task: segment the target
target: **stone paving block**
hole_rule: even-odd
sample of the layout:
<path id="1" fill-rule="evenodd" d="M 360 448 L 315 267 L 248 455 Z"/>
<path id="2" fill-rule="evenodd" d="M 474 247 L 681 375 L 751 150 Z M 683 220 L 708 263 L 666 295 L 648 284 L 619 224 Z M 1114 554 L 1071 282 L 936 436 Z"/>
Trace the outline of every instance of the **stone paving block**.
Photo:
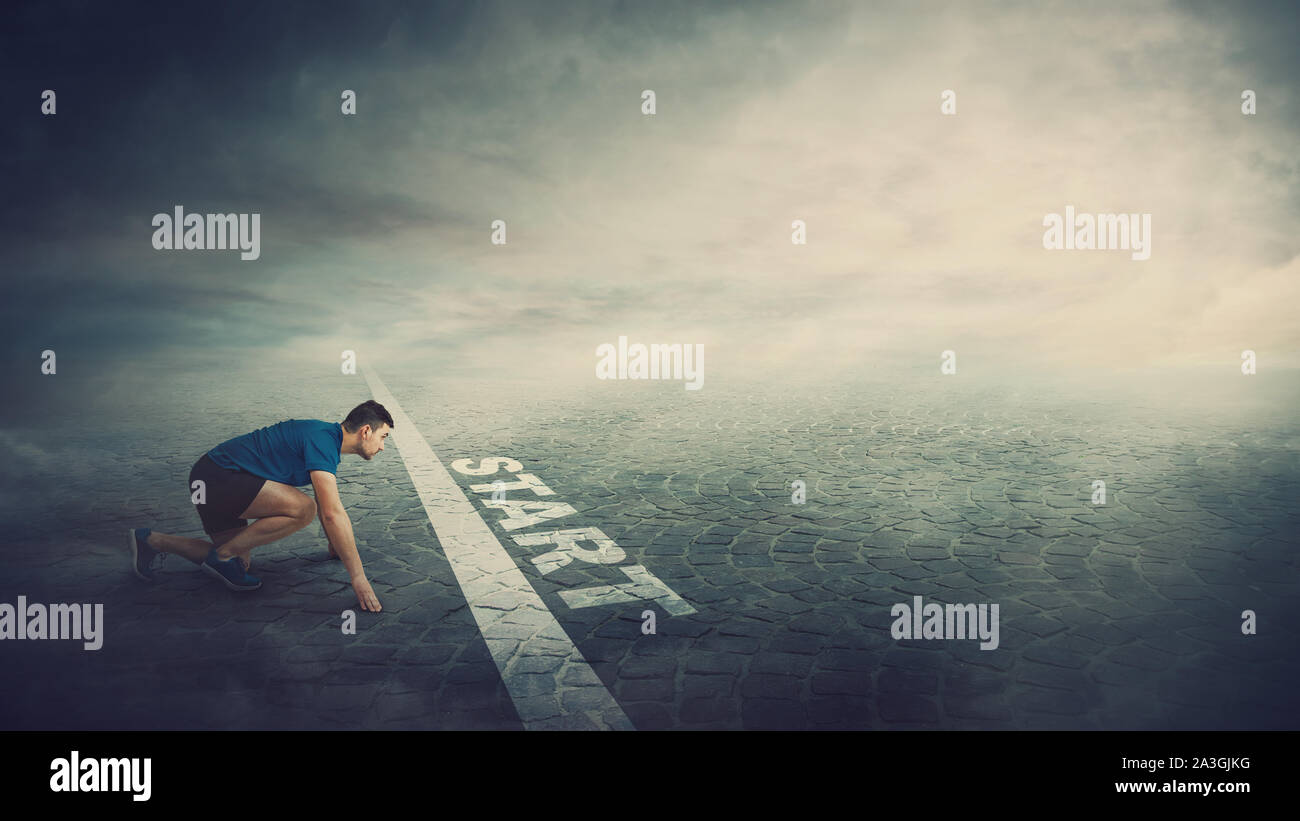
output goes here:
<path id="1" fill-rule="evenodd" d="M 814 662 L 815 656 L 807 654 L 772 652 L 766 652 L 756 655 L 750 662 L 750 675 L 766 673 L 802 677 L 807 677 L 811 670 Z"/>
<path id="2" fill-rule="evenodd" d="M 1034 688 L 1017 697 L 1015 703 L 1022 705 L 1024 710 L 1029 713 L 1040 712 L 1063 716 L 1078 716 L 1085 713 L 1087 705 L 1083 697 L 1075 692 L 1057 689 L 1040 689 Z"/>
<path id="3" fill-rule="evenodd" d="M 818 695 L 866 695 L 872 691 L 870 674 L 830 672 L 812 674 L 810 685 L 812 693 Z"/>
<path id="4" fill-rule="evenodd" d="M 735 720 L 737 711 L 735 702 L 729 699 L 717 697 L 698 697 L 683 699 L 679 709 L 680 721 L 685 724 L 699 724 L 708 723 L 726 726 Z"/>
<path id="5" fill-rule="evenodd" d="M 696 651 L 685 656 L 683 668 L 687 673 L 732 675 L 739 675 L 744 665 L 744 658 L 732 654 Z"/>
<path id="6" fill-rule="evenodd" d="M 742 708 L 744 729 L 769 730 L 790 730 L 805 729 L 808 723 L 807 712 L 803 704 L 797 700 L 776 698 L 757 697 L 746 699 Z"/>
<path id="7" fill-rule="evenodd" d="M 871 727 L 874 715 L 872 698 L 857 696 L 835 695 L 810 698 L 807 703 L 808 717 L 815 727 L 832 727 L 840 729 L 862 729 Z"/>
<path id="8" fill-rule="evenodd" d="M 938 707 L 932 699 L 901 692 L 890 691 L 881 693 L 878 703 L 881 718 L 887 722 L 906 722 L 910 724 L 925 724 L 937 722 L 939 717 Z"/>
<path id="9" fill-rule="evenodd" d="M 615 693 L 620 701 L 643 702 L 647 701 L 670 702 L 677 696 L 677 688 L 672 679 L 662 678 L 621 680 L 615 689 Z"/>
<path id="10" fill-rule="evenodd" d="M 642 730 L 663 730 L 673 728 L 677 723 L 673 710 L 668 706 L 656 703 L 644 702 L 630 702 L 622 705 L 626 714 L 635 727 Z"/>

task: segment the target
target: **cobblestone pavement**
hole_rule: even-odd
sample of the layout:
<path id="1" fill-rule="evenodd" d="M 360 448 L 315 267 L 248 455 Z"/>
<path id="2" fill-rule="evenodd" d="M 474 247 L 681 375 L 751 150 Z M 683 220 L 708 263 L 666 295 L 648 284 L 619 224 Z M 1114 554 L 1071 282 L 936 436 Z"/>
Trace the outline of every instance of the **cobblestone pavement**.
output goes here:
<path id="1" fill-rule="evenodd" d="M 491 509 L 484 517 L 636 728 L 964 728 L 1179 729 L 1300 727 L 1297 652 L 1300 441 L 1291 405 L 1207 410 L 1195 401 L 1142 401 L 1034 391 L 938 377 L 855 385 L 730 387 L 717 378 L 698 393 L 675 383 L 594 382 L 580 388 L 473 383 L 380 368 L 384 380 L 442 461 L 511 456 L 578 511 L 552 527 L 598 527 L 696 609 L 684 617 L 641 602 L 570 609 L 558 591 L 618 580 L 617 567 L 576 563 L 542 576 L 530 560 L 545 548 L 516 545 Z M 0 717 L 3 728 L 520 728 L 520 720 L 394 447 L 370 462 L 344 457 L 339 485 L 383 613 L 357 612 L 357 635 L 341 634 L 340 613 L 357 607 L 341 565 L 328 560 L 318 524 L 252 554 L 264 588 L 250 595 L 227 592 L 180 557 L 168 557 L 152 587 L 131 576 L 125 549 L 128 526 L 201 536 L 184 484 L 194 459 L 225 438 L 289 417 L 336 419 L 369 395 L 362 377 L 259 373 L 217 379 L 182 373 L 105 387 L 31 426 L 6 428 L 2 601 L 104 602 L 104 649 L 86 653 L 76 641 L 4 641 Z M 891 607 L 917 596 L 936 603 L 998 603 L 1001 646 L 981 651 L 974 640 L 893 640 Z M 556 713 L 556 726 L 589 727 L 575 704 Z M 489 479 L 452 473 L 477 506 L 486 497 L 468 487 Z M 1242 635 L 1241 613 L 1257 613 L 1258 635 Z M 806 504 L 791 503 L 793 480 L 806 481 Z M 657 612 L 657 633 L 641 633 L 645 609 Z M 1091 504 L 1096 479 L 1106 481 L 1106 505 Z"/>

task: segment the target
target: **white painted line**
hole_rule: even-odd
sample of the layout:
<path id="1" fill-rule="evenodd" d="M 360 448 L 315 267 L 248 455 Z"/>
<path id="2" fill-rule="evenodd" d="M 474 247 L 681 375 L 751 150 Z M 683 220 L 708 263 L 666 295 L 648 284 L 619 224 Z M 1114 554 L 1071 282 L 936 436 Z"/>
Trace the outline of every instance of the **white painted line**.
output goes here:
<path id="1" fill-rule="evenodd" d="M 395 424 L 390 437 L 396 444 L 404 464 L 526 730 L 574 726 L 564 717 L 583 713 L 598 727 L 633 730 L 633 725 L 515 563 L 378 376 L 367 367 L 363 371 L 374 398 L 390 412 Z"/>

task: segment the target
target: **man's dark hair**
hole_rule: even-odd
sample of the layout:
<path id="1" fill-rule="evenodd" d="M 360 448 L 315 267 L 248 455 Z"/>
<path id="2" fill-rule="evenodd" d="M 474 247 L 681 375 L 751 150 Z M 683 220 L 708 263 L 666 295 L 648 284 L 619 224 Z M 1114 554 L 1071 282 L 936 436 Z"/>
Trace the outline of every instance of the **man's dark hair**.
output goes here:
<path id="1" fill-rule="evenodd" d="M 386 423 L 391 428 L 395 427 L 392 417 L 382 405 L 372 399 L 357 406 L 349 413 L 343 423 L 344 429 L 350 433 L 355 433 L 363 426 L 369 424 L 373 430 L 378 428 L 382 423 Z"/>

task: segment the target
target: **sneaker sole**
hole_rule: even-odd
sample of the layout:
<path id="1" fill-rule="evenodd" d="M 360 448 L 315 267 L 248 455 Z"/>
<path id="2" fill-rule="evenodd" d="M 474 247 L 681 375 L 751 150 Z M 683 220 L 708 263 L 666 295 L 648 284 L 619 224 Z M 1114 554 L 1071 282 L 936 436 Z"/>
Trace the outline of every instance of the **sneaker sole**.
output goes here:
<path id="1" fill-rule="evenodd" d="M 258 590 L 261 586 L 260 580 L 256 585 L 247 586 L 243 585 L 237 585 L 231 582 L 218 570 L 207 563 L 202 563 L 202 569 L 220 581 L 231 590 L 239 592 Z"/>
<path id="2" fill-rule="evenodd" d="M 132 557 L 132 565 L 133 571 L 137 577 L 145 581 L 150 582 L 154 581 L 152 577 L 144 575 L 139 569 L 139 563 L 140 559 L 139 552 L 139 548 L 134 529 L 130 529 L 128 533 L 129 544 Z"/>

